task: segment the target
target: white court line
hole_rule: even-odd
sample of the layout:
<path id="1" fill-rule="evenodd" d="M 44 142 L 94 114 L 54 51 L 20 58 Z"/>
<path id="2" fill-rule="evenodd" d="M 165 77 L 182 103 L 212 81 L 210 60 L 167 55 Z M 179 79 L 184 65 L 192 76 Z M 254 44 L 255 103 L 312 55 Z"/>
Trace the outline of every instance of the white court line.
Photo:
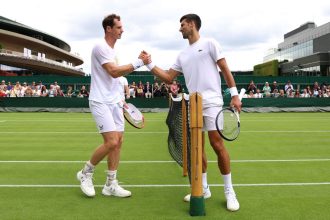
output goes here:
<path id="1" fill-rule="evenodd" d="M 32 131 L 1 131 L 0 134 L 27 134 L 98 134 L 98 132 L 94 131 L 87 132 L 81 131 Z M 241 131 L 241 133 L 330 133 L 330 130 L 309 130 L 311 131 L 303 130 L 286 130 L 288 131 L 280 130 L 274 130 L 270 131 L 260 130 L 253 130 L 249 131 Z M 125 134 L 166 134 L 169 132 L 167 131 L 157 131 L 159 132 L 151 131 L 125 131 Z"/>
<path id="2" fill-rule="evenodd" d="M 330 161 L 330 158 L 321 158 L 317 159 L 289 159 L 269 160 L 231 160 L 232 163 L 257 163 L 262 162 L 260 163 L 267 162 L 317 162 Z M 87 161 L 50 161 L 42 160 L 38 161 L 28 160 L 0 160 L 0 163 L 84 163 Z M 146 163 L 144 164 L 153 163 L 177 163 L 174 161 L 171 160 L 167 161 L 120 161 L 120 163 L 129 164 L 137 164 Z M 209 163 L 216 163 L 218 162 L 214 160 L 210 160 Z M 106 161 L 101 161 L 101 163 L 106 163 Z"/>
<path id="3" fill-rule="evenodd" d="M 241 184 L 233 184 L 233 186 L 238 187 L 253 187 L 274 186 L 311 186 L 326 185 L 330 185 L 330 182 L 318 182 L 314 183 L 263 183 Z M 77 188 L 81 186 L 79 185 L 42 185 L 30 184 L 32 185 L 20 184 L 2 184 L 1 183 L 0 188 Z M 122 187 L 135 188 L 159 188 L 180 187 L 190 187 L 190 185 L 186 184 L 151 184 L 131 185 L 127 185 L 123 184 Z M 209 186 L 214 187 L 218 187 L 225 186 L 222 184 L 209 184 Z M 104 185 L 94 185 L 94 187 L 98 187 L 99 188 L 104 187 Z"/>

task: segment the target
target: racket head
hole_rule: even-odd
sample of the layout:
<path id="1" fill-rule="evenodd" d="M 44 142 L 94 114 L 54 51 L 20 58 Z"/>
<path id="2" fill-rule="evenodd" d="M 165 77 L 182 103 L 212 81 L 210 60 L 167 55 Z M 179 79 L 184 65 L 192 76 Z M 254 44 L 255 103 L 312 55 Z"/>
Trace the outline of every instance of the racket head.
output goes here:
<path id="1" fill-rule="evenodd" d="M 240 124 L 239 115 L 237 111 L 233 108 L 224 108 L 217 114 L 216 121 L 216 127 L 218 132 L 221 136 L 223 138 L 228 141 L 232 141 L 236 139 L 238 136 L 240 132 Z"/>
<path id="2" fill-rule="evenodd" d="M 124 116 L 128 123 L 132 125 L 132 126 L 136 128 L 141 129 L 144 127 L 144 117 L 140 110 L 136 108 L 133 104 L 129 103 L 125 103 L 123 107 L 124 111 Z"/>

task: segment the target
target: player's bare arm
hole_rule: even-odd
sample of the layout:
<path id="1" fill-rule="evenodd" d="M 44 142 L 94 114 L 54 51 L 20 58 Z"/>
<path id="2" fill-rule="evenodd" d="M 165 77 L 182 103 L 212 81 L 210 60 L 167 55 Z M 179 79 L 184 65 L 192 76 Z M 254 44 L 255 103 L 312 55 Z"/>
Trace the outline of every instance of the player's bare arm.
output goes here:
<path id="1" fill-rule="evenodd" d="M 147 66 L 150 71 L 156 76 L 166 83 L 169 84 L 181 73 L 170 68 L 168 71 L 166 71 L 157 66 L 152 63 L 151 55 L 146 52 L 147 51 L 142 51 L 139 56 L 139 58 L 143 58 L 147 57 L 148 61 L 148 65 Z"/>
<path id="2" fill-rule="evenodd" d="M 120 65 L 120 66 L 113 62 L 106 63 L 101 66 L 107 71 L 107 73 L 110 75 L 114 78 L 124 76 L 132 72 L 136 69 L 140 67 L 149 63 L 149 59 L 146 55 L 145 57 L 139 57 L 139 59 L 133 63 L 124 65 Z"/>
<path id="3" fill-rule="evenodd" d="M 219 60 L 218 59 L 217 64 L 221 70 L 221 72 L 225 80 L 228 87 L 229 88 L 236 88 L 236 84 L 232 74 L 231 71 L 230 71 L 226 61 L 225 58 L 223 58 Z M 238 92 L 237 95 L 232 95 L 230 106 L 234 106 L 240 113 L 241 109 L 242 104 L 238 96 Z"/>

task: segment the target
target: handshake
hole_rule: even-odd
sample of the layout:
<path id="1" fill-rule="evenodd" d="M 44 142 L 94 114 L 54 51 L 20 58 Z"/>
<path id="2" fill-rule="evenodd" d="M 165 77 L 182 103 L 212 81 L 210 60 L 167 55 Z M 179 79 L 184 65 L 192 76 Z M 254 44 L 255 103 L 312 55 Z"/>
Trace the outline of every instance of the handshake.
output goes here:
<path id="1" fill-rule="evenodd" d="M 151 71 L 155 66 L 152 62 L 151 57 L 151 55 L 147 53 L 147 52 L 143 50 L 138 57 L 138 60 L 132 63 L 132 64 L 134 68 L 135 69 L 136 69 L 144 65 L 146 65 L 149 70 Z"/>

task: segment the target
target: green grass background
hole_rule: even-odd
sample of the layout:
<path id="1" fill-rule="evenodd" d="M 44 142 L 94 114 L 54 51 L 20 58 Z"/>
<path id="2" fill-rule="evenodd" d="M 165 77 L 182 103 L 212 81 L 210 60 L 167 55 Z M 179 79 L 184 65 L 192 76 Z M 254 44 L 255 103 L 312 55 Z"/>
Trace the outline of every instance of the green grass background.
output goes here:
<path id="1" fill-rule="evenodd" d="M 118 176 L 120 182 L 133 192 L 133 197 L 125 199 L 101 196 L 101 192 L 105 179 L 106 163 L 101 163 L 95 172 L 96 198 L 87 198 L 82 194 L 75 176 L 77 172 L 102 140 L 101 136 L 97 134 L 95 124 L 90 113 L 0 113 L 0 120 L 0 204 L 0 219 L 177 219 L 329 219 L 330 189 L 330 113 L 241 113 L 242 131 L 237 141 L 226 142 L 232 161 L 233 184 L 313 183 L 329 183 L 324 185 L 234 186 L 242 209 L 234 213 L 226 210 L 222 186 L 212 186 L 212 184 L 223 184 L 222 180 L 215 162 L 209 162 L 208 177 L 213 197 L 205 201 L 206 217 L 189 217 L 189 204 L 182 201 L 184 194 L 189 193 L 188 180 L 181 176 L 181 168 L 174 163 L 128 163 L 128 161 L 171 161 L 167 148 L 167 128 L 165 124 L 166 113 L 145 113 L 146 125 L 141 131 L 127 125 Z M 301 160 L 303 159 L 329 159 L 322 161 L 245 162 L 241 160 Z M 16 185 L 67 185 L 71 187 L 12 187 Z M 170 184 L 182 186 L 164 187 L 130 187 L 130 185 L 168 185 Z M 31 163 L 27 161 L 78 161 L 74 163 Z M 208 143 L 207 152 L 209 161 L 214 161 L 216 157 Z M 17 161 L 12 163 L 3 161 Z"/>

